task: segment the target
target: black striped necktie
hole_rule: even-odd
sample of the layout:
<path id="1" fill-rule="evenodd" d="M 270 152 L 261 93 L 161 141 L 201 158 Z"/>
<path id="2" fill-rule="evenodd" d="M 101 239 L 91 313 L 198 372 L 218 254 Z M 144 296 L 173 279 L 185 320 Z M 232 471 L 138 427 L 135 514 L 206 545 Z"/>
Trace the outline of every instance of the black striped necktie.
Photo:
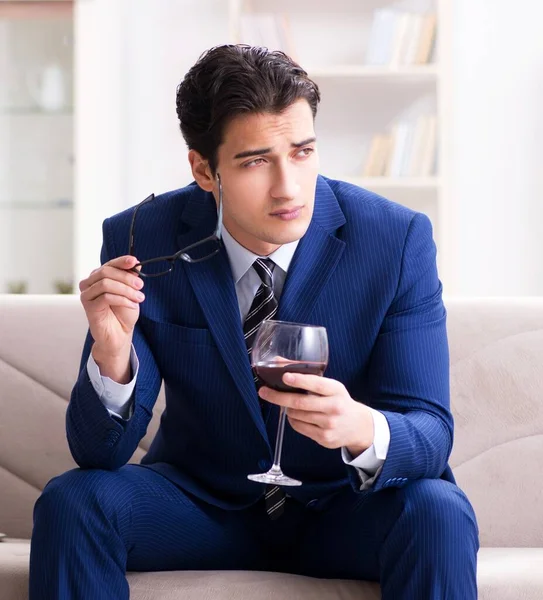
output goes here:
<path id="1" fill-rule="evenodd" d="M 244 334 L 249 356 L 260 325 L 264 320 L 273 318 L 277 311 L 278 303 L 273 291 L 273 283 L 272 276 L 275 264 L 272 260 L 258 258 L 252 265 L 262 282 L 254 298 L 244 323 Z M 271 519 L 275 519 L 283 514 L 285 501 L 285 493 L 281 487 L 273 485 L 267 485 L 265 495 L 266 510 Z M 259 378 L 254 373 L 255 384 L 260 387 Z"/>
<path id="2" fill-rule="evenodd" d="M 275 264 L 272 260 L 257 258 L 252 266 L 259 276 L 262 282 L 254 298 L 244 323 L 244 331 L 245 339 L 249 356 L 260 325 L 264 320 L 273 318 L 277 311 L 278 303 L 273 291 L 273 284 L 272 275 Z"/>

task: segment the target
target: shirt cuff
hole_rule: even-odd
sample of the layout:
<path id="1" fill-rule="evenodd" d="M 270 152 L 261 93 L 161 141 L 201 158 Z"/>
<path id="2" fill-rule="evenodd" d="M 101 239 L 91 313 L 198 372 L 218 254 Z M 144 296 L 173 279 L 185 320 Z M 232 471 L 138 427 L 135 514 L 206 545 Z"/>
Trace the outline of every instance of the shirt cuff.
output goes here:
<path id="1" fill-rule="evenodd" d="M 110 414 L 126 420 L 132 416 L 133 405 L 132 396 L 134 389 L 139 368 L 139 362 L 133 345 L 131 345 L 130 360 L 131 369 L 133 376 L 130 382 L 126 384 L 120 384 L 105 376 L 101 375 L 99 368 L 90 352 L 87 363 L 87 372 L 93 387 L 99 398 Z"/>
<path id="2" fill-rule="evenodd" d="M 373 419 L 374 427 L 374 443 L 357 457 L 353 458 L 349 452 L 344 446 L 341 450 L 344 463 L 358 469 L 362 484 L 368 486 L 375 478 L 386 459 L 390 442 L 390 429 L 386 417 L 379 411 L 370 408 Z"/>

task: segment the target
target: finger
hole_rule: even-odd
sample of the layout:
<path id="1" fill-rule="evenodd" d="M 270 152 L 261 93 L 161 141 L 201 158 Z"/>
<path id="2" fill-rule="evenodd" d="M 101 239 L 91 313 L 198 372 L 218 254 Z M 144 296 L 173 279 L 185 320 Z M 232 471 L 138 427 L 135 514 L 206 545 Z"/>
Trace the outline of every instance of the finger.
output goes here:
<path id="1" fill-rule="evenodd" d="M 283 376 L 283 382 L 290 386 L 311 392 L 314 394 L 325 396 L 329 396 L 338 395 L 344 393 L 345 389 L 344 385 L 340 382 L 336 380 L 327 378 L 321 376 L 315 375 L 296 373 L 285 373 Z"/>
<path id="2" fill-rule="evenodd" d="M 280 392 L 264 386 L 259 391 L 259 396 L 265 400 L 276 405 L 303 411 L 328 412 L 332 409 L 336 402 L 327 397 L 296 393 L 286 392 Z"/>
<path id="3" fill-rule="evenodd" d="M 79 290 L 82 292 L 88 288 L 90 284 L 88 283 L 90 278 L 102 268 L 100 267 L 91 271 L 90 275 L 86 278 L 81 280 L 79 283 Z"/>
<path id="4" fill-rule="evenodd" d="M 306 423 L 297 419 L 293 419 L 287 414 L 289 421 L 289 423 L 294 430 L 310 438 L 323 447 L 331 449 L 339 448 L 341 445 L 338 441 L 336 433 L 333 431 L 328 429 L 324 429 L 312 424 Z"/>
<path id="5" fill-rule="evenodd" d="M 306 411 L 292 409 L 288 409 L 287 413 L 290 418 L 309 424 L 314 425 L 321 429 L 335 429 L 337 426 L 337 417 L 324 412 Z"/>
<path id="6" fill-rule="evenodd" d="M 102 279 L 110 279 L 119 281 L 135 289 L 141 289 L 144 284 L 141 278 L 136 274 L 131 271 L 119 268 L 106 263 L 106 264 L 92 272 L 87 279 L 82 280 L 79 285 L 80 291 L 84 291 Z"/>
<path id="7" fill-rule="evenodd" d="M 308 437 L 318 443 L 321 436 L 321 432 L 320 428 L 314 425 L 306 423 L 306 422 L 292 418 L 288 413 L 287 416 L 290 426 L 297 432 Z"/>
<path id="8" fill-rule="evenodd" d="M 100 296 L 108 293 L 123 296 L 132 301 L 137 303 L 142 302 L 145 298 L 144 294 L 130 286 L 118 281 L 111 279 L 101 279 L 81 293 L 81 299 L 83 303 L 87 303 L 91 302 Z"/>
<path id="9" fill-rule="evenodd" d="M 124 255 L 126 256 L 118 257 L 93 270 L 89 276 L 89 277 L 80 281 L 79 286 L 80 291 L 84 291 L 98 279 L 101 278 L 101 274 L 105 268 L 110 267 L 114 268 L 120 271 L 123 270 L 131 270 L 138 262 L 136 257 L 129 255 Z"/>
<path id="10" fill-rule="evenodd" d="M 123 307 L 133 309 L 138 309 L 139 304 L 130 300 L 125 296 L 108 293 L 106 293 L 99 296 L 94 300 L 87 303 L 86 306 L 97 312 L 105 309 L 111 306 Z"/>
<path id="11" fill-rule="evenodd" d="M 121 269 L 130 269 L 134 267 L 139 261 L 135 256 L 131 255 L 125 255 L 120 257 L 117 257 L 105 263 L 104 265 L 111 266 Z"/>

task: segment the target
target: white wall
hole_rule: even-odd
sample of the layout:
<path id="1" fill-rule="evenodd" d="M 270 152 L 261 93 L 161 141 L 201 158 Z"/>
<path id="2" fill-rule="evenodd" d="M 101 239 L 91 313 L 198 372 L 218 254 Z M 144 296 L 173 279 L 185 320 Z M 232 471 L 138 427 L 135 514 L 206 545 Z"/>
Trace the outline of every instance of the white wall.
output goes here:
<path id="1" fill-rule="evenodd" d="M 454 0 L 453 5 L 454 26 L 453 31 L 453 121 L 450 131 L 452 136 L 451 197 L 456 207 L 456 221 L 453 225 L 457 235 L 456 293 L 467 295 L 543 295 L 543 171 L 541 163 L 543 156 L 543 37 L 540 32 L 543 19 L 543 4 L 529 0 L 476 0 Z"/>
<path id="2" fill-rule="evenodd" d="M 185 185 L 190 182 L 186 147 L 179 130 L 175 108 L 176 87 L 200 53 L 210 46 L 228 41 L 228 2 L 221 0 L 94 0 L 79 0 L 76 9 L 76 100 L 77 112 L 76 157 L 76 282 L 98 265 L 101 242 L 101 224 L 104 218 L 138 202 L 152 192 L 158 193 Z"/>
<path id="3" fill-rule="evenodd" d="M 543 295 L 543 207 L 543 175 L 539 163 L 543 150 L 543 38 L 540 34 L 543 5 L 530 0 L 519 0 L 513 5 L 505 0 L 451 0 L 451 22 L 443 25 L 452 28 L 451 81 L 444 89 L 451 89 L 447 177 L 447 194 L 454 208 L 449 213 L 452 256 L 449 293 L 465 295 Z M 228 41 L 228 1 L 222 0 L 81 0 L 77 3 L 76 62 L 77 90 L 76 282 L 98 264 L 102 219 L 154 193 L 182 186 L 190 180 L 185 146 L 180 134 L 175 113 L 175 87 L 203 49 Z"/>

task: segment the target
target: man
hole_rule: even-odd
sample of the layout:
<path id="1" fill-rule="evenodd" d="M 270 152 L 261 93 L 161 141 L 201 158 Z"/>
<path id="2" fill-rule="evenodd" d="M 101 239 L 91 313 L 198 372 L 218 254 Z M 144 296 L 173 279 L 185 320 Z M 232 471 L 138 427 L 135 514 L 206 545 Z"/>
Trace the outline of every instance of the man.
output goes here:
<path id="1" fill-rule="evenodd" d="M 318 88 L 301 68 L 283 54 L 244 46 L 219 46 L 203 54 L 177 89 L 177 110 L 195 182 L 105 220 L 101 266 L 80 282 L 81 299 L 90 325 L 79 374 L 67 411 L 67 439 L 79 467 L 50 481 L 36 505 L 31 559 L 30 598 L 129 598 L 126 570 L 219 569 L 281 570 L 310 576 L 381 581 L 383 599 L 476 599 L 477 524 L 473 511 L 447 465 L 453 441 L 453 423 L 449 408 L 447 327 L 429 219 L 350 184 L 319 176 L 314 118 L 320 98 Z M 248 355 L 249 324 L 268 318 L 326 326 L 331 356 L 324 377 L 298 374 L 284 381 L 308 393 L 286 393 L 255 385 Z M 285 473 L 304 482 L 301 487 L 277 488 L 248 481 L 247 476 L 271 467 L 279 406 L 288 407 L 288 422 L 282 458 Z M 163 379 L 167 401 L 159 431 L 141 465 L 126 465 L 146 430 Z M 259 298 L 264 290 L 271 304 L 265 308 Z"/>

